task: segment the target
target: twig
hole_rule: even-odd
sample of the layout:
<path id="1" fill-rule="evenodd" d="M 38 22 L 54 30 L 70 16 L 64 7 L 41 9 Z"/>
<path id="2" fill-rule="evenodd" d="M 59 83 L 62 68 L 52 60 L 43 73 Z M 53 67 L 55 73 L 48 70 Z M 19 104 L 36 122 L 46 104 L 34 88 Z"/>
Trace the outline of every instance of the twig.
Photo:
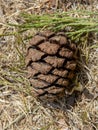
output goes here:
<path id="1" fill-rule="evenodd" d="M 25 114 L 23 112 L 21 115 L 16 118 L 16 119 L 6 126 L 3 130 L 7 130 L 8 128 L 14 124 L 19 122 L 23 119 L 25 118 Z"/>
<path id="2" fill-rule="evenodd" d="M 16 123 L 17 124 L 18 123 L 25 118 L 26 115 L 27 114 L 23 113 L 19 116 L 9 124 L 2 130 L 6 130 L 14 124 Z M 32 105 L 31 109 L 32 111 L 33 107 Z"/>

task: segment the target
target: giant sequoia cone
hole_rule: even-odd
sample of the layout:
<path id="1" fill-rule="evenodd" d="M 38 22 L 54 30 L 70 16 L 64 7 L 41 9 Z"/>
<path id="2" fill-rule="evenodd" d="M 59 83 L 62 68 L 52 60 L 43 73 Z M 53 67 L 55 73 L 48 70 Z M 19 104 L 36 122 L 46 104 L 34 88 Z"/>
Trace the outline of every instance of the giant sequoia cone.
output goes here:
<path id="1" fill-rule="evenodd" d="M 35 35 L 31 41 L 27 51 L 26 60 L 26 64 L 28 72 L 28 77 L 31 83 L 33 92 L 35 96 L 41 99 L 45 98 L 44 99 L 46 100 L 49 99 L 53 100 L 59 97 L 63 97 L 65 93 L 65 91 L 69 91 L 71 89 L 70 84 L 75 75 L 76 64 L 77 56 L 77 49 L 75 44 L 71 43 L 71 42 L 66 36 L 63 32 L 56 33 L 48 31 L 44 31 Z"/>

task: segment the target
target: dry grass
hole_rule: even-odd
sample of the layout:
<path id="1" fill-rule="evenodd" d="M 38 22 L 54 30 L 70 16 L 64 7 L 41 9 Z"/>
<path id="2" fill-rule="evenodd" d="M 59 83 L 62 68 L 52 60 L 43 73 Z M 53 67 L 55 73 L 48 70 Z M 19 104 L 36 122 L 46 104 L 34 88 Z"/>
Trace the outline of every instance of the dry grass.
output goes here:
<path id="1" fill-rule="evenodd" d="M 20 34 L 16 33 L 15 36 L 5 36 L 0 38 L 0 130 L 89 130 L 98 130 L 98 34 L 95 35 L 90 39 L 88 44 L 84 44 L 80 47 L 83 53 L 81 55 L 80 59 L 80 63 L 82 67 L 81 71 L 77 73 L 79 87 L 75 88 L 82 92 L 79 92 L 77 99 L 75 94 L 66 99 L 62 99 L 59 103 L 54 103 L 54 105 L 47 104 L 47 107 L 45 107 L 33 97 L 32 89 L 26 76 L 27 73 L 25 69 L 24 56 L 25 58 L 26 47 L 28 43 L 28 40 L 22 41 L 23 37 L 25 37 L 30 34 L 34 35 L 35 31 L 36 30 L 32 30 L 25 33 L 21 36 Z M 38 1 L 32 2 L 34 0 L 25 1 L 27 0 L 7 0 L 9 1 L 4 0 L 0 0 L 0 17 L 3 17 L 0 20 L 0 33 L 11 32 L 15 31 L 17 32 L 17 28 L 7 26 L 6 23 L 9 22 L 16 24 L 22 22 L 19 16 L 19 13 L 24 10 L 28 12 L 33 12 L 33 13 L 37 10 L 41 14 L 40 7 L 43 4 Z M 76 8 L 90 10 L 98 10 L 98 2 L 96 1 L 91 5 L 83 5 L 77 4 L 71 5 L 71 10 L 75 10 Z M 75 105 L 74 104 L 74 100 L 78 99 Z M 71 104 L 71 108 L 70 110 L 68 104 Z M 84 59 L 85 55 L 87 64 Z"/>

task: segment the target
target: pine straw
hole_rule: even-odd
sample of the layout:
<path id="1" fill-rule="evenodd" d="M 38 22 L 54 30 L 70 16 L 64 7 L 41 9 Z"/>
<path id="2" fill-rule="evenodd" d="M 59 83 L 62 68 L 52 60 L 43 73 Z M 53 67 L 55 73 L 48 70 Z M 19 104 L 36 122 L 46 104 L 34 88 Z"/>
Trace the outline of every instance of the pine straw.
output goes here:
<path id="1" fill-rule="evenodd" d="M 74 95 L 74 93 L 68 100 L 64 99 L 57 104 L 55 103 L 53 107 L 48 104 L 48 105 L 49 106 L 45 107 L 33 97 L 32 90 L 32 89 L 28 80 L 26 77 L 27 73 L 25 67 L 24 59 L 26 51 L 26 47 L 28 42 L 28 40 L 24 40 L 24 41 L 21 39 L 29 35 L 33 35 L 37 32 L 33 29 L 30 31 L 28 31 L 21 36 L 20 34 L 16 33 L 15 32 L 15 36 L 5 36 L 1 38 L 0 45 L 0 130 L 80 130 L 97 130 L 98 128 L 98 72 L 98 41 L 97 37 L 98 38 L 97 34 L 90 38 L 89 44 L 86 44 L 86 41 L 83 41 L 84 44 L 79 47 L 82 51 L 80 63 L 82 69 L 81 71 L 77 73 L 77 78 L 79 79 L 78 86 L 75 87 L 80 91 L 83 90 L 78 99 L 74 107 L 73 105 Z M 11 9 L 10 12 L 6 11 L 6 14 L 2 16 L 1 27 L 1 31 L 5 33 L 6 32 L 13 32 L 13 30 L 17 33 L 17 29 L 13 27 L 6 26 L 6 22 L 8 21 L 13 23 L 17 23 L 20 22 L 20 18 L 18 16 L 18 11 L 20 11 L 22 7 L 24 11 L 30 9 L 39 6 L 38 5 L 37 1 L 34 5 L 33 2 L 31 5 L 27 3 L 28 7 L 24 5 L 25 1 L 19 2 L 21 1 L 15 0 L 15 4 L 11 7 L 16 7 L 17 11 L 16 12 L 15 8 L 14 8 L 11 13 Z M 4 0 L 2 3 L 3 7 L 7 9 L 7 5 Z M 71 104 L 70 99 L 72 102 L 72 109 L 68 109 L 68 105 L 65 104 Z M 82 4 L 77 8 L 83 8 Z M 96 10 L 96 4 L 93 8 L 93 10 Z M 85 64 L 84 57 L 85 55 L 86 57 L 86 62 Z M 88 10 L 91 9 L 91 6 L 88 6 Z M 84 80 L 87 79 L 86 81 Z"/>

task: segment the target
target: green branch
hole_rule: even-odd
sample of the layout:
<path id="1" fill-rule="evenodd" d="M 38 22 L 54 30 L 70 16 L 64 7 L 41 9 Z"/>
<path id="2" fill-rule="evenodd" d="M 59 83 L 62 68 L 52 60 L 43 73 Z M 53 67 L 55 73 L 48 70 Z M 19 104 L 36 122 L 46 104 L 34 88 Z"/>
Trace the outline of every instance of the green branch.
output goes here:
<path id="1" fill-rule="evenodd" d="M 10 26 L 14 26 L 18 28 L 18 32 L 21 33 L 27 30 L 29 30 L 33 28 L 36 29 L 48 29 L 58 32 L 56 31 L 65 30 L 68 35 L 69 33 L 69 36 L 76 36 L 74 37 L 80 36 L 85 33 L 85 34 L 91 32 L 98 32 L 98 13 L 96 12 L 82 11 L 77 10 L 77 11 L 66 12 L 50 14 L 51 15 L 47 14 L 39 15 L 36 14 L 36 15 L 24 13 L 21 14 L 21 16 L 24 22 L 21 24 L 9 24 Z M 67 27 L 71 28 L 69 29 L 65 28 Z"/>

